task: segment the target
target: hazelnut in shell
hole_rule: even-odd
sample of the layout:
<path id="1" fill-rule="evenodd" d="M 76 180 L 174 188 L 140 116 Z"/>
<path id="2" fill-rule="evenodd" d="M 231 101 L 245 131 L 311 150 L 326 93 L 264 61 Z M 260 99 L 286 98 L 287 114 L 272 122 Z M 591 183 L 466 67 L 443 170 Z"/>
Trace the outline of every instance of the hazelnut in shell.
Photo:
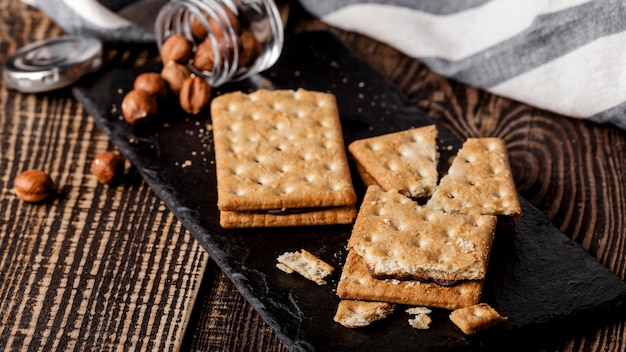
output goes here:
<path id="1" fill-rule="evenodd" d="M 183 35 L 178 33 L 176 33 L 168 37 L 163 43 L 161 49 L 161 56 L 162 62 L 166 63 L 171 60 L 180 63 L 186 63 L 190 58 L 192 54 L 193 50 L 193 46 L 192 42 Z"/>
<path id="2" fill-rule="evenodd" d="M 138 75 L 135 79 L 133 87 L 138 90 L 143 90 L 154 97 L 161 98 L 165 97 L 167 94 L 167 88 L 166 83 L 159 73 L 155 72 L 146 72 Z"/>
<path id="3" fill-rule="evenodd" d="M 150 115 L 154 115 L 157 111 L 157 103 L 155 97 L 143 90 L 137 89 L 133 89 L 124 96 L 121 107 L 123 115 L 126 121 L 132 124 L 136 123 Z"/>
<path id="4" fill-rule="evenodd" d="M 175 94 L 178 95 L 184 81 L 191 76 L 191 71 L 185 66 L 174 61 L 168 61 L 164 66 L 161 72 L 161 76 Z"/>
<path id="5" fill-rule="evenodd" d="M 105 151 L 97 156 L 92 162 L 90 170 L 96 177 L 100 183 L 107 185 L 112 183 L 124 174 L 125 160 L 120 154 L 110 151 Z"/>
<path id="6" fill-rule="evenodd" d="M 198 76 L 194 76 L 185 80 L 182 85 L 179 97 L 180 105 L 185 112 L 196 115 L 209 103 L 211 96 L 211 88 L 206 80 Z"/>
<path id="7" fill-rule="evenodd" d="M 56 192 L 56 185 L 48 174 L 40 170 L 33 170 L 35 169 L 25 171 L 18 175 L 14 181 L 15 190 L 18 198 L 25 202 L 34 203 L 43 201 L 52 195 Z"/>

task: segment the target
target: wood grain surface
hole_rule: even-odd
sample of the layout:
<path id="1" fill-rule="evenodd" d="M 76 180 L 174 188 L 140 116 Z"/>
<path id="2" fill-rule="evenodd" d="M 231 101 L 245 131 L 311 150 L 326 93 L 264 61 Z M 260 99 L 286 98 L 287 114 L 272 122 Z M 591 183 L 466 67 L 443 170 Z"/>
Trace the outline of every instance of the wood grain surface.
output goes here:
<path id="1" fill-rule="evenodd" d="M 0 83 L 0 351 L 287 351 L 280 341 L 187 232 L 131 168 L 122 183 L 112 187 L 101 186 L 89 172 L 89 164 L 100 151 L 116 149 L 66 90 L 44 94 L 22 94 L 9 91 Z M 620 278 L 625 279 L 626 159 L 626 134 L 617 128 L 571 119 L 486 93 L 446 79 L 397 50 L 358 34 L 340 31 L 308 17 L 295 5 L 287 31 L 329 30 L 393 82 L 420 108 L 458 137 L 500 136 L 507 142 L 518 190 L 553 222 Z M 25 44 L 63 34 L 44 14 L 16 0 L 0 0 L 0 61 Z M 625 321 L 610 324 L 547 348 L 556 351 L 617 351 L 626 349 Z M 49 172 L 60 189 L 57 198 L 35 206 L 18 201 L 13 190 L 13 180 L 20 171 L 36 167 Z M 139 66 L 154 59 L 154 52 L 137 49 L 106 52 L 111 65 Z"/>
<path id="2" fill-rule="evenodd" d="M 121 183 L 111 187 L 100 185 L 89 170 L 91 162 L 98 153 L 115 148 L 67 90 L 46 94 L 22 94 L 7 90 L 4 81 L 0 84 L 0 350 L 15 351 L 178 351 L 209 258 L 206 253 L 131 168 Z M 2 0 L 0 4 L 0 62 L 20 46 L 39 40 L 64 34 L 41 13 L 17 1 Z M 13 179 L 25 169 L 40 169 L 49 173 L 59 188 L 57 196 L 41 204 L 26 204 L 17 198 L 13 189 Z M 141 65 L 150 56 L 144 53 L 132 54 L 110 53 L 125 58 L 117 60 Z"/>

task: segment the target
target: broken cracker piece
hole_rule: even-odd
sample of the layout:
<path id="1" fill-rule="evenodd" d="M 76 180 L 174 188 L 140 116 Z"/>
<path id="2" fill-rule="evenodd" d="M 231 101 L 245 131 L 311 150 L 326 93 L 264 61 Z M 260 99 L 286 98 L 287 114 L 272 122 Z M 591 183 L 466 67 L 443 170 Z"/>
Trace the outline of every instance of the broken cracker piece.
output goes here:
<path id="1" fill-rule="evenodd" d="M 417 329 L 428 329 L 432 320 L 429 315 L 432 311 L 425 307 L 414 307 L 406 310 L 406 312 L 414 316 L 413 318 L 408 320 L 408 324 Z"/>
<path id="2" fill-rule="evenodd" d="M 418 314 L 413 318 L 408 320 L 409 326 L 410 324 L 413 328 L 425 330 L 425 329 L 429 329 L 432 320 L 428 314 Z"/>
<path id="3" fill-rule="evenodd" d="M 319 285 L 326 285 L 324 278 L 330 275 L 334 271 L 333 267 L 320 259 L 306 250 L 303 249 L 299 252 L 287 252 L 281 255 L 277 258 L 278 262 L 276 266 L 281 270 L 287 273 L 291 273 L 296 272 L 308 279 L 315 282 Z"/>
<path id="4" fill-rule="evenodd" d="M 496 223 L 496 216 L 451 214 L 422 207 L 417 202 L 392 190 L 386 192 L 377 186 L 369 186 L 360 209 L 347 247 L 363 258 L 371 275 L 378 279 L 389 279 L 427 281 L 448 285 L 464 280 L 482 280 L 486 274 Z"/>
<path id="5" fill-rule="evenodd" d="M 343 299 L 371 301 L 378 301 L 402 304 L 420 306 L 437 307 L 451 310 L 473 305 L 479 302 L 485 280 L 478 280 L 464 281 L 454 286 L 448 287 L 442 286 L 432 283 L 423 283 L 415 281 L 403 281 L 391 279 L 378 280 L 371 276 L 362 258 L 352 251 L 349 251 L 337 288 L 337 295 Z"/>
<path id="6" fill-rule="evenodd" d="M 507 321 L 508 317 L 503 317 L 494 309 L 486 303 L 481 303 L 476 305 L 454 310 L 449 316 L 451 321 L 467 335 L 470 335 L 483 330 L 487 329 L 496 325 Z"/>
<path id="7" fill-rule="evenodd" d="M 370 325 L 372 322 L 381 320 L 387 317 L 394 311 L 394 305 L 384 302 L 371 302 L 352 300 L 343 300 L 339 303 L 337 311 L 334 317 L 334 321 L 339 323 L 344 326 L 350 328 L 356 328 Z"/>
<path id="8" fill-rule="evenodd" d="M 454 159 L 447 174 L 441 180 L 425 207 L 452 213 L 477 214 L 520 216 L 522 212 L 516 187 L 513 179 L 506 146 L 503 140 L 499 138 L 469 138 L 464 143 Z"/>
<path id="9" fill-rule="evenodd" d="M 413 315 L 424 314 L 428 314 L 432 313 L 431 309 L 430 309 L 426 307 L 413 307 L 405 310 L 406 313 Z"/>
<path id="10" fill-rule="evenodd" d="M 348 148 L 350 152 L 357 162 L 359 174 L 366 185 L 377 184 L 387 191 L 394 189 L 408 197 L 419 198 L 430 196 L 438 181 L 437 167 L 439 155 L 436 142 L 437 132 L 435 125 L 421 127 L 358 140 L 351 143 Z"/>

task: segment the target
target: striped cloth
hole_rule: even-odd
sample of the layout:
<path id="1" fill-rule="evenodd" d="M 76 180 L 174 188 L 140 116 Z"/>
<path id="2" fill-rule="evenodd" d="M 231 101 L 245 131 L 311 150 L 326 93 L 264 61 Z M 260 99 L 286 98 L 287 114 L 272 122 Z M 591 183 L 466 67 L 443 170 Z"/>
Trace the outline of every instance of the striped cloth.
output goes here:
<path id="1" fill-rule="evenodd" d="M 423 62 L 437 73 L 478 88 L 567 116 L 612 124 L 626 130 L 626 2 L 614 0 L 388 0 L 300 0 L 301 5 L 309 12 L 335 27 L 360 33 L 386 43 Z M 107 41 L 151 41 L 154 37 L 150 30 L 156 11 L 165 0 L 26 0 L 40 7 L 69 32 L 96 35 Z"/>

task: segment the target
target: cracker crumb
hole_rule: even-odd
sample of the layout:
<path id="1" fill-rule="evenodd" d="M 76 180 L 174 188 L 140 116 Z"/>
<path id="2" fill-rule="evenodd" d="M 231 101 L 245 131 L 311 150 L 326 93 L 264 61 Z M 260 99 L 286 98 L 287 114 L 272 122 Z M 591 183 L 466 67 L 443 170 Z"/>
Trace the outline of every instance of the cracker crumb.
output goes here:
<path id="1" fill-rule="evenodd" d="M 333 319 L 342 325 L 349 328 L 355 328 L 367 326 L 376 321 L 384 319 L 393 313 L 394 307 L 393 305 L 385 302 L 371 302 L 352 300 L 343 300 L 339 303 L 337 311 Z"/>
<path id="2" fill-rule="evenodd" d="M 407 322 L 413 327 L 417 329 L 428 329 L 432 320 L 429 315 L 432 311 L 426 307 L 414 307 L 406 310 L 405 312 L 415 316 Z"/>
<path id="3" fill-rule="evenodd" d="M 494 326 L 508 321 L 508 318 L 500 315 L 496 310 L 486 303 L 479 303 L 479 304 L 455 310 L 449 315 L 450 320 L 468 336 L 477 332 L 485 330 Z"/>
<path id="4" fill-rule="evenodd" d="M 281 270 L 290 273 L 296 272 L 308 279 L 315 282 L 319 285 L 324 285 L 328 283 L 323 279 L 330 275 L 334 271 L 333 267 L 320 259 L 306 250 L 303 249 L 299 252 L 288 252 L 284 253 L 277 258 L 278 262 L 276 266 Z"/>
<path id="5" fill-rule="evenodd" d="M 428 314 L 418 314 L 413 318 L 408 320 L 409 326 L 410 324 L 413 328 L 425 330 L 425 329 L 429 329 L 432 320 Z"/>

